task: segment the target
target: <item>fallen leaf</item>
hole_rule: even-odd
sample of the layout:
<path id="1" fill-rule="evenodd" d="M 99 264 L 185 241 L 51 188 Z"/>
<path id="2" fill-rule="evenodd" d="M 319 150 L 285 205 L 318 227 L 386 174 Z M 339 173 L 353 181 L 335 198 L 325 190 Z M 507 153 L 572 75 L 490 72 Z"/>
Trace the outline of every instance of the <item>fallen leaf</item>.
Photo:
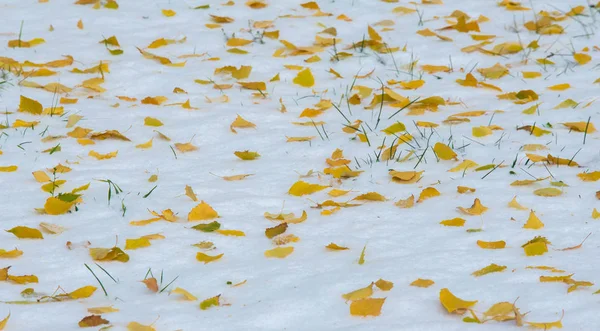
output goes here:
<path id="1" fill-rule="evenodd" d="M 475 305 L 479 301 L 466 301 L 459 298 L 452 294 L 447 288 L 443 288 L 440 292 L 439 297 L 440 302 L 447 311 L 449 313 L 463 314 L 465 312 L 471 307 Z"/>
<path id="2" fill-rule="evenodd" d="M 196 256 L 196 260 L 201 261 L 199 262 L 204 262 L 204 264 L 209 264 L 207 263 L 213 262 L 222 258 L 224 254 L 223 253 L 215 256 L 211 256 L 201 252 L 197 252 Z"/>
<path id="3" fill-rule="evenodd" d="M 92 315 L 84 317 L 79 323 L 78 322 L 79 327 L 93 327 L 105 324 L 109 324 L 110 322 L 109 321 L 104 319 L 99 315 Z"/>
<path id="4" fill-rule="evenodd" d="M 38 230 L 36 229 L 23 226 L 18 226 L 6 231 L 7 232 L 14 234 L 17 238 L 22 239 L 44 239 L 42 233 Z"/>
<path id="5" fill-rule="evenodd" d="M 426 288 L 434 284 L 434 280 L 424 279 L 419 278 L 411 283 L 410 286 L 412 286 Z"/>
<path id="6" fill-rule="evenodd" d="M 491 273 L 504 271 L 507 267 L 505 266 L 501 266 L 493 263 L 483 268 L 472 273 L 473 276 L 478 277 Z"/>
<path id="7" fill-rule="evenodd" d="M 140 282 L 144 283 L 149 290 L 155 293 L 157 293 L 159 289 L 158 286 L 158 284 L 156 278 L 153 277 L 151 278 L 144 279 L 144 280 Z"/>
<path id="8" fill-rule="evenodd" d="M 218 213 L 208 204 L 201 200 L 201 203 L 196 206 L 188 214 L 188 221 L 200 221 L 214 219 L 219 217 Z"/>
<path id="9" fill-rule="evenodd" d="M 217 295 L 217 296 L 206 299 L 201 302 L 200 305 L 199 304 L 201 310 L 206 310 L 211 307 L 214 306 L 220 306 L 220 296 L 222 295 Z"/>
<path id="10" fill-rule="evenodd" d="M 294 249 L 295 248 L 290 246 L 288 247 L 278 247 L 268 250 L 264 252 L 264 256 L 268 258 L 284 258 L 293 253 Z"/>
<path id="11" fill-rule="evenodd" d="M 169 292 L 171 293 L 169 294 L 181 294 L 186 301 L 196 301 L 197 299 L 197 297 L 196 297 L 186 290 L 182 288 L 178 287 Z"/>
<path id="12" fill-rule="evenodd" d="M 352 302 L 350 306 L 350 311 L 351 315 L 356 316 L 379 316 L 381 312 L 382 307 L 386 299 L 384 298 L 368 298 L 364 299 L 357 300 Z"/>

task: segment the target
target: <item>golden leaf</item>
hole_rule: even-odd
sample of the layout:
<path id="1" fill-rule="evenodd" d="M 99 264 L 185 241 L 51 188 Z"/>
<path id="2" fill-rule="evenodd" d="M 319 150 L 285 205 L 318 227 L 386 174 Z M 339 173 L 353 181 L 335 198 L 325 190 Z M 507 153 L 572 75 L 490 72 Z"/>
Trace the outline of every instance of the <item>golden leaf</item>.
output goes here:
<path id="1" fill-rule="evenodd" d="M 434 284 L 434 280 L 424 279 L 419 278 L 411 283 L 410 286 L 412 286 L 426 288 Z"/>
<path id="2" fill-rule="evenodd" d="M 466 301 L 459 298 L 452 294 L 447 288 L 443 288 L 440 292 L 439 297 L 440 302 L 445 309 L 446 309 L 448 313 L 455 313 L 460 314 L 465 313 L 467 309 L 471 307 L 477 303 L 477 301 Z"/>
<path id="3" fill-rule="evenodd" d="M 268 250 L 264 252 L 264 256 L 268 258 L 284 258 L 293 253 L 294 249 L 295 248 L 290 246 L 288 247 L 278 247 Z"/>
<path id="4" fill-rule="evenodd" d="M 211 256 L 203 253 L 202 252 L 198 252 L 196 255 L 196 260 L 201 261 L 199 262 L 204 262 L 204 264 L 207 264 L 214 261 L 218 260 L 224 255 L 223 253 L 215 256 Z"/>
<path id="5" fill-rule="evenodd" d="M 381 312 L 382 307 L 386 299 L 384 298 L 368 298 L 364 299 L 357 300 L 352 302 L 350 306 L 350 311 L 351 315 L 358 316 L 379 316 Z"/>
<path id="6" fill-rule="evenodd" d="M 42 233 L 38 230 L 36 229 L 23 226 L 12 227 L 14 228 L 5 231 L 14 234 L 17 238 L 22 239 L 44 239 Z"/>
<path id="7" fill-rule="evenodd" d="M 493 263 L 483 268 L 472 273 L 473 276 L 478 277 L 491 273 L 504 271 L 508 267 L 504 266 L 497 265 Z"/>

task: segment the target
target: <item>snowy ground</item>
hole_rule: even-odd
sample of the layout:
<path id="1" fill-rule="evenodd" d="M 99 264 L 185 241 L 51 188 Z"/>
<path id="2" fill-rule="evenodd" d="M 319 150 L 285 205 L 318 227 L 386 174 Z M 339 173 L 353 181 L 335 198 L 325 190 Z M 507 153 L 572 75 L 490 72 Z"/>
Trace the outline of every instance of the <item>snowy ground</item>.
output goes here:
<path id="1" fill-rule="evenodd" d="M 2 230 L 22 226 L 42 231 L 43 239 L 21 239 L 9 232 L 0 233 L 0 312 L 0 330 L 75 330 L 90 308 L 111 306 L 119 311 L 101 315 L 114 330 L 326 330 L 508 330 L 526 327 L 594 330 L 600 325 L 597 257 L 600 251 L 594 208 L 599 208 L 600 137 L 592 125 L 598 123 L 597 91 L 600 14 L 584 0 L 510 2 L 424 0 L 418 4 L 404 0 L 326 0 L 314 4 L 297 1 L 116 1 L 77 4 L 64 0 L 4 0 L 0 2 L 0 67 L 7 82 L 0 86 L 0 173 Z M 281 223 L 265 218 L 264 213 L 294 213 L 298 218 L 305 210 L 308 217 L 274 238 L 280 244 L 292 234 L 300 239 L 278 246 L 264 231 Z M 94 260 L 89 249 L 117 246 L 130 256 L 128 262 Z M 462 321 L 473 314 L 484 322 L 484 312 L 498 302 L 510 302 L 510 310 L 481 325 Z M 378 316 L 353 316 L 350 304 L 374 304 L 369 298 L 386 298 Z M 528 257 L 521 245 L 540 235 L 552 243 L 544 255 Z M 363 291 L 347 301 L 341 296 L 381 279 L 394 283 L 392 290 Z M 187 214 L 204 200 L 219 216 L 192 222 Z M 298 180 L 327 187 L 317 192 L 300 196 L 287 193 Z M 250 75 L 239 80 L 214 70 L 227 66 L 252 66 Z M 389 170 L 422 172 L 419 180 L 396 183 Z M 135 227 L 129 223 L 149 219 L 169 208 L 177 217 Z M 149 247 L 126 249 L 126 240 L 156 234 Z M 344 175 L 334 179 L 327 161 L 337 149 L 343 150 L 343 159 L 331 160 Z M 314 85 L 306 88 L 293 81 L 307 67 L 314 78 Z M 294 247 L 286 258 L 267 258 L 264 252 L 278 247 Z M 64 295 L 86 285 L 98 288 L 87 299 Z M 95 134 L 114 129 L 130 140 L 100 139 Z M 470 208 L 477 197 L 489 210 L 464 214 L 457 207 Z M 439 298 L 445 288 L 463 300 L 479 300 L 473 305 Z M 471 274 L 493 263 L 506 269 L 477 277 Z M 506 241 L 505 249 L 482 249 L 476 242 Z M 221 230 L 204 233 L 191 227 L 217 221 Z M 261 154 L 255 160 L 241 160 L 233 152 L 247 150 Z M 386 201 L 352 200 L 371 191 L 382 195 Z M 256 127 L 229 129 L 238 115 Z M 146 48 L 159 37 L 176 41 L 161 48 Z M 243 89 L 238 82 L 265 82 L 266 88 Z M 154 276 L 159 284 L 159 294 L 140 281 Z M 200 310 L 200 303 L 219 295 L 219 305 Z M 158 106 L 142 102 L 144 98 L 157 96 L 169 98 Z M 315 207 L 329 199 L 355 207 Z M 198 252 L 221 258 L 206 264 L 195 259 Z M 100 160 L 88 154 L 92 151 L 102 154 L 118 151 L 116 157 Z M 49 181 L 67 180 L 55 190 L 39 189 Z M 414 207 L 400 208 L 396 202 L 415 196 Z M 182 65 L 166 65 L 135 47 Z M 464 219 L 464 226 L 443 226 L 441 220 Z M 392 134 L 381 131 L 398 122 L 406 128 Z M 523 228 L 532 210 L 542 223 L 528 222 L 534 229 Z M 123 191 L 108 198 L 109 179 Z M 434 281 L 430 287 L 410 286 L 418 278 Z M 183 288 L 198 299 L 186 300 L 173 289 Z M 80 197 L 61 195 L 87 184 Z M 417 203 L 422 190 L 440 194 Z M 62 228 L 54 234 L 43 228 L 42 221 Z M 240 180 L 225 180 L 218 176 L 253 174 Z M 72 168 L 71 172 L 52 174 L 58 164 Z M 163 126 L 145 126 L 147 116 L 159 120 Z M 37 101 L 52 114 L 38 115 L 39 105 L 20 96 Z M 213 242 L 214 250 L 192 246 L 201 242 Z M 245 236 L 227 236 L 222 230 L 240 230 Z M 34 38 L 44 38 L 44 43 L 21 48 Z M 120 47 L 101 42 L 115 35 Z M 236 41 L 247 54 L 231 53 Z M 186 184 L 194 190 L 197 201 L 186 195 Z M 571 276 L 546 282 L 540 276 Z M 393 142 L 397 144 L 392 160 L 386 160 Z M 507 205 L 516 196 L 522 210 Z M 107 291 L 107 296 L 85 264 L 90 267 Z M 578 244 L 591 233 L 581 248 L 560 251 Z M 533 98 L 513 93 L 532 89 Z M 474 192 L 457 193 L 457 186 L 472 188 Z M 328 250 L 330 242 L 350 249 Z M 514 315 L 513 304 L 525 315 L 522 319 Z M 12 278 L 8 276 L 36 275 L 38 279 Z M 351 190 L 337 198 L 333 189 Z M 88 74 L 73 73 L 74 68 L 91 70 Z M 443 143 L 458 155 L 438 149 Z M 539 196 L 544 187 L 555 197 Z M 311 141 L 287 142 L 297 136 Z M 58 211 L 47 200 L 66 208 Z M 138 147 L 152 139 L 151 148 Z M 526 267 L 547 266 L 553 271 Z M 133 321 L 149 327 L 136 329 Z M 124 51 L 114 56 L 107 49 Z"/>

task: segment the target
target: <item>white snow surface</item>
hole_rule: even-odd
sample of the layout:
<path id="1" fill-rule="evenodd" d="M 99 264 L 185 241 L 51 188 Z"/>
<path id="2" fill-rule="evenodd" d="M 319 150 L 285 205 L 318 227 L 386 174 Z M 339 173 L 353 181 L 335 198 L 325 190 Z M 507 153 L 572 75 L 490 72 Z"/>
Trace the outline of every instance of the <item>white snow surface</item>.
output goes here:
<path id="1" fill-rule="evenodd" d="M 583 106 L 597 97 L 598 28 L 586 1 L 524 1 L 521 5 L 535 10 L 510 12 L 493 0 L 447 1 L 442 5 L 412 4 L 405 0 L 394 3 L 373 0 L 317 1 L 322 11 L 334 15 L 315 17 L 296 0 L 267 1 L 267 8 L 251 9 L 239 0 L 232 6 L 223 6 L 224 1 L 162 1 L 120 0 L 118 11 L 75 4 L 70 0 L 1 0 L 0 55 L 20 61 L 49 62 L 70 54 L 75 60 L 72 66 L 56 69 L 58 76 L 27 78 L 41 84 L 57 81 L 71 88 L 98 74 L 76 75 L 68 70 L 110 63 L 101 94 L 79 87 L 64 96 L 79 98 L 78 103 L 64 105 L 66 116 L 37 116 L 17 111 L 21 94 L 50 107 L 55 97 L 52 92 L 18 85 L 24 77 L 11 77 L 0 93 L 0 106 L 9 124 L 18 119 L 41 122 L 33 129 L 6 128 L 0 138 L 0 166 L 18 165 L 17 172 L 0 172 L 0 205 L 2 230 L 48 222 L 68 229 L 60 235 L 44 234 L 44 240 L 19 239 L 8 232 L 0 232 L 0 250 L 17 248 L 25 253 L 17 259 L 0 259 L 0 269 L 11 265 L 10 274 L 39 276 L 39 284 L 18 285 L 0 281 L 0 301 L 24 300 L 19 293 L 28 286 L 47 296 L 60 287 L 68 292 L 87 285 L 99 286 L 93 297 L 74 301 L 24 305 L 0 303 L 0 318 L 12 314 L 4 330 L 76 330 L 88 307 L 113 306 L 121 311 L 103 315 L 116 330 L 125 330 L 132 320 L 162 330 L 516 330 L 516 322 L 463 323 L 462 316 L 447 313 L 439 302 L 439 291 L 445 287 L 464 300 L 479 300 L 473 308 L 479 316 L 496 302 L 515 301 L 528 322 L 551 322 L 561 319 L 565 330 L 595 330 L 600 323 L 598 285 L 567 293 L 567 283 L 540 283 L 539 276 L 574 274 L 573 279 L 600 282 L 598 221 L 589 216 L 600 204 L 595 195 L 599 184 L 580 180 L 576 174 L 600 169 L 599 133 L 582 134 L 563 127 L 562 122 L 599 122 L 598 102 Z M 338 52 L 367 35 L 367 25 L 374 26 L 388 46 L 401 48 L 392 54 L 348 49 L 353 57 L 330 62 L 334 49 L 327 46 L 316 63 L 303 62 L 310 56 L 272 57 L 275 50 L 285 46 L 273 38 L 241 47 L 250 53 L 242 55 L 228 53 L 222 29 L 209 29 L 210 14 L 235 18 L 234 22 L 221 25 L 225 34 L 248 39 L 249 21 L 273 20 L 281 38 L 299 46 L 311 46 L 322 25 L 338 29 Z M 482 14 L 491 20 L 479 23 L 481 34 L 497 35 L 488 49 L 501 42 L 521 42 L 525 46 L 538 39 L 539 49 L 500 56 L 461 52 L 461 48 L 478 43 L 467 34 L 452 30 L 437 32 L 454 40 L 449 42 L 416 34 L 416 30 L 443 28 L 453 10 L 461 10 L 475 20 Z M 91 183 L 76 211 L 56 216 L 37 214 L 49 196 L 30 174 L 60 163 L 74 169 L 58 177 L 67 180 L 60 192 Z M 382 82 L 407 98 L 439 96 L 462 104 L 440 106 L 439 110 L 409 117 L 406 110 L 389 119 L 398 109 L 383 105 L 381 121 L 375 130 L 379 109 L 363 109 L 378 92 Z M 368 203 L 323 217 L 314 204 L 329 199 L 328 189 L 301 198 L 287 194 L 289 187 L 299 180 L 353 191 L 335 201 L 348 201 L 360 194 L 377 191 L 389 200 Z M 282 211 L 309 214 L 306 222 L 290 225 L 287 231 L 301 238 L 286 259 L 265 258 L 264 251 L 276 247 L 263 231 L 277 224 L 262 215 Z M 395 283 L 390 291 L 375 290 L 373 297 L 387 297 L 379 317 L 352 317 L 342 296 L 381 278 Z M 186 215 L 197 203 L 183 194 L 186 184 L 217 211 L 222 228 L 245 231 L 244 238 L 194 231 Z M 419 145 L 413 144 L 417 154 L 404 162 L 375 162 L 378 147 L 394 139 L 380 131 L 397 121 L 404 123 Z M 97 262 L 119 281 L 115 283 L 97 267 L 83 244 L 89 240 L 91 247 L 124 247 L 125 240 L 156 233 L 166 236 L 146 248 L 128 251 L 130 262 Z M 371 145 L 343 131 L 345 119 L 332 107 L 313 120 L 322 121 L 329 137 L 320 138 L 314 127 L 291 124 L 311 120 L 298 115 L 322 99 L 332 100 L 351 121 L 363 120 Z M 44 143 L 41 135 L 66 135 L 66 118 L 74 113 L 84 117 L 77 125 L 98 131 L 119 130 L 132 142 L 108 140 L 81 147 L 73 137 Z M 562 35 L 538 35 L 522 27 L 542 10 L 567 12 L 576 5 L 586 6 L 585 15 L 556 22 L 566 28 Z M 521 112 L 535 103 L 520 105 L 496 98 L 500 91 L 457 85 L 471 69 L 474 76 L 507 92 L 531 89 L 539 93 L 539 112 L 531 116 Z M 364 170 L 358 177 L 339 180 L 322 174 L 300 179 L 299 174 L 324 171 L 326 158 L 339 147 L 353 170 Z M 231 77 L 213 74 L 216 67 L 250 65 L 253 71 L 247 81 L 267 82 L 266 98 L 254 97 Z M 185 36 L 187 41 L 147 51 L 179 61 L 176 56 L 195 53 L 207 55 L 186 59 L 185 67 L 170 67 L 142 57 L 135 47 L 143 48 L 157 38 L 179 39 Z M 527 164 L 523 144 L 544 144 L 549 150 L 530 153 L 574 159 L 580 167 Z M 418 79 L 423 64 L 451 65 L 454 71 L 421 75 L 426 84 L 416 90 L 404 90 L 386 81 Z M 354 84 L 373 87 L 373 94 L 348 111 L 344 95 L 357 74 L 364 75 L 375 71 Z M 164 104 L 189 101 L 197 110 L 123 102 L 115 96 L 142 98 L 161 95 L 170 99 Z M 520 246 L 535 236 L 546 236 L 552 243 L 547 254 L 528 258 Z M 533 209 L 546 226 L 538 230 L 522 229 L 530 210 L 519 211 L 506 206 L 515 195 L 521 204 Z M 393 203 L 433 186 L 442 194 L 403 210 Z M 165 284 L 178 277 L 166 292 L 154 294 L 141 283 L 150 267 L 156 278 L 163 270 Z M 146 226 L 131 226 L 128 222 L 152 218 L 148 210 L 160 211 L 170 208 L 179 215 L 178 222 L 159 221 Z M 212 241 L 217 248 L 207 254 L 225 253 L 220 260 L 207 264 L 196 261 L 196 242 Z M 316 80 L 312 89 L 291 83 L 297 73 L 283 65 L 309 66 Z M 403 185 L 392 182 L 388 170 L 425 171 L 419 183 Z M 437 142 L 452 142 L 459 161 L 437 161 L 430 148 Z M 466 158 L 482 165 L 503 164 L 486 177 L 486 171 L 447 172 Z M 476 110 L 488 111 L 468 123 L 449 125 L 441 122 L 452 114 Z M 510 75 L 488 81 L 476 71 L 498 63 L 509 67 Z M 550 180 L 568 183 L 560 197 L 535 196 L 533 190 L 550 186 Z M 46 43 L 30 48 L 8 48 L 7 41 L 18 38 L 22 21 L 22 39 L 44 38 Z M 480 216 L 462 216 L 455 207 L 470 207 L 476 197 L 490 210 Z M 113 57 L 99 40 L 116 35 L 125 54 Z M 471 128 L 491 124 L 504 128 L 484 138 L 472 137 Z M 492 263 L 507 266 L 505 271 L 474 278 L 471 273 Z M 255 129 L 228 130 L 237 114 L 257 125 Z M 178 286 L 198 296 L 198 301 L 183 301 L 167 292 Z M 107 184 L 96 180 L 111 179 L 125 191 L 107 202 Z M 478 248 L 476 241 L 506 240 L 506 249 L 490 250 Z M 587 46 L 593 61 L 581 66 L 572 59 L 573 50 L 578 52 Z M 538 138 L 516 127 L 534 124 L 552 132 Z M 170 146 L 191 141 L 199 150 L 174 155 Z M 221 294 L 221 307 L 199 310 L 200 301 Z M 239 160 L 233 151 L 256 150 L 262 157 L 252 161 Z M 223 91 L 193 82 L 197 78 L 235 86 Z M 87 155 L 92 149 L 102 154 L 118 150 L 118 157 L 99 161 Z M 440 221 L 457 217 L 466 219 L 465 227 L 444 227 Z M 510 186 L 511 181 L 552 177 L 529 186 Z M 159 118 L 165 125 L 158 128 L 143 126 L 145 116 Z M 214 175 L 255 174 L 241 181 L 226 181 Z M 568 97 L 581 104 L 576 108 L 552 109 Z M 417 13 L 402 15 L 391 12 L 397 6 L 419 9 L 422 20 Z M 286 136 L 316 136 L 311 142 L 286 143 Z M 427 289 L 408 285 L 419 277 L 436 283 Z M 546 265 L 567 271 L 559 274 L 525 267 Z M 435 130 L 415 127 L 416 120 L 441 124 Z M 107 297 L 84 264 L 90 265 L 107 289 Z M 541 66 L 535 61 L 552 53 L 555 65 Z M 522 79 L 521 71 L 541 71 L 540 79 Z M 578 250 L 560 251 L 556 249 L 577 245 L 591 232 L 589 239 Z M 571 89 L 553 92 L 546 87 L 569 82 Z M 331 252 L 324 247 L 332 242 L 351 249 Z M 457 194 L 457 185 L 475 188 L 475 193 Z M 156 138 L 156 129 L 173 139 L 170 143 Z M 392 19 L 389 32 L 374 23 Z M 62 151 L 50 154 L 41 152 L 59 143 Z M 154 137 L 152 149 L 134 148 Z M 226 93 L 230 102 L 206 102 Z M 413 78 L 405 66 L 418 59 Z M 366 244 L 365 264 L 358 265 L 359 254 Z M 177 15 L 166 18 L 160 10 L 173 9 Z M 158 174 L 158 182 L 147 182 L 151 174 Z M 331 68 L 340 73 L 341 79 L 327 72 Z M 178 86 L 189 94 L 171 93 Z M 352 22 L 335 19 L 344 13 Z M 288 112 L 280 112 L 280 97 Z M 413 148 L 403 144 L 403 156 Z M 281 81 L 268 82 L 279 72 Z M 482 232 L 468 233 L 466 229 L 481 228 Z M 301 15 L 305 18 L 286 18 L 282 15 Z M 207 3 L 210 9 L 192 9 Z M 81 18 L 84 29 L 75 27 Z"/>

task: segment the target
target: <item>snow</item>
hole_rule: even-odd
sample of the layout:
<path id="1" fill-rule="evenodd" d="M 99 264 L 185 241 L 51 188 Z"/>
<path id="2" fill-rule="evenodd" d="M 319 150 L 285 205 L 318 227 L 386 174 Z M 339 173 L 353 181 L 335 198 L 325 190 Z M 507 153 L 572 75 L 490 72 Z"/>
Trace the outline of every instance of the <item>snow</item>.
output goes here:
<path id="1" fill-rule="evenodd" d="M 566 330 L 590 330 L 600 323 L 594 286 L 567 293 L 567 283 L 540 283 L 539 276 L 573 274 L 574 280 L 599 281 L 597 225 L 590 215 L 600 204 L 595 196 L 599 184 L 579 180 L 577 173 L 600 170 L 599 133 L 588 133 L 570 132 L 560 122 L 599 122 L 597 103 L 583 106 L 596 98 L 597 34 L 585 37 L 584 26 L 571 17 L 558 23 L 566 28 L 563 35 L 538 35 L 523 28 L 523 23 L 534 19 L 533 11 L 509 11 L 492 1 L 448 1 L 443 5 L 414 5 L 404 0 L 394 3 L 371 0 L 318 1 L 322 11 L 334 16 L 313 17 L 314 11 L 300 7 L 301 1 L 268 1 L 268 7 L 254 11 L 239 1 L 224 7 L 221 1 L 119 1 L 119 10 L 97 9 L 63 0 L 37 1 L 3 0 L 1 4 L 0 54 L 19 61 L 48 62 L 72 54 L 74 65 L 57 69 L 59 76 L 28 78 L 41 84 L 57 81 L 71 88 L 96 75 L 70 74 L 70 68 L 86 68 L 108 61 L 111 73 L 105 73 L 104 94 L 78 87 L 68 94 L 79 102 L 65 107 L 66 116 L 37 116 L 17 112 L 21 94 L 50 107 L 55 96 L 49 91 L 20 86 L 21 77 L 13 77 L 0 93 L 0 107 L 11 124 L 16 119 L 41 121 L 34 129 L 8 128 L 0 138 L 0 166 L 18 165 L 18 172 L 0 173 L 2 229 L 51 223 L 68 228 L 62 235 L 44 234 L 44 240 L 19 239 L 7 232 L 0 233 L 0 249 L 20 248 L 25 254 L 17 259 L 0 259 L 0 269 L 11 265 L 10 274 L 39 276 L 39 284 L 18 285 L 0 281 L 1 301 L 24 300 L 19 293 L 28 286 L 48 296 L 59 286 L 68 292 L 87 285 L 100 286 L 84 264 L 91 267 L 107 289 L 107 298 L 99 287 L 92 297 L 75 301 L 26 305 L 0 304 L 0 319 L 11 313 L 5 330 L 75 330 L 89 307 L 114 305 L 120 312 L 102 315 L 119 331 L 132 320 L 162 330 L 475 330 L 483 326 L 462 322 L 462 317 L 446 313 L 438 300 L 440 288 L 448 288 L 461 299 L 479 301 L 474 308 L 478 316 L 496 302 L 515 302 L 530 322 L 549 322 L 561 319 Z M 381 81 L 412 79 L 404 67 L 418 58 L 418 65 L 453 65 L 453 73 L 423 74 L 424 86 L 416 90 L 391 89 L 407 98 L 438 96 L 463 104 L 443 106 L 437 111 L 409 117 L 406 110 L 388 120 L 397 109 L 384 105 L 378 130 L 369 131 L 371 146 L 342 131 L 345 121 L 333 107 L 313 120 L 324 121 L 328 136 L 321 140 L 314 127 L 290 124 L 310 120 L 297 115 L 323 98 L 338 104 L 357 73 L 372 75 L 355 81 L 380 93 Z M 205 27 L 210 14 L 235 18 L 235 22 L 222 26 L 226 34 L 248 39 L 248 21 L 273 20 L 281 38 L 299 46 L 311 46 L 322 25 L 338 29 L 338 52 L 367 35 L 367 26 L 386 19 L 395 21 L 392 32 L 375 28 L 389 46 L 407 49 L 392 54 L 348 50 L 355 56 L 331 63 L 332 47 L 318 54 L 321 62 L 305 63 L 306 56 L 272 57 L 282 43 L 268 38 L 245 47 L 249 55 L 228 54 L 223 31 Z M 500 56 L 461 52 L 461 48 L 478 43 L 467 34 L 453 30 L 436 32 L 453 39 L 453 43 L 416 34 L 416 30 L 443 28 L 444 18 L 459 9 L 475 19 L 484 14 L 491 21 L 480 23 L 481 33 L 498 35 L 491 45 L 522 40 L 523 46 L 539 38 L 540 48 L 531 52 L 528 64 L 522 64 L 524 53 Z M 30 172 L 51 168 L 61 162 L 74 170 L 58 177 L 67 180 L 63 192 L 91 182 L 76 212 L 56 216 L 36 214 L 50 195 L 40 190 Z M 347 201 L 362 193 L 377 192 L 389 199 L 385 202 L 369 202 L 325 216 L 311 206 L 328 199 L 327 190 L 299 198 L 286 193 L 297 179 L 353 191 L 335 201 Z M 397 121 L 403 122 L 419 144 L 417 155 L 405 162 L 369 162 L 386 136 L 380 131 Z M 299 237 L 294 253 L 284 259 L 265 259 L 264 251 L 275 247 L 263 232 L 278 223 L 264 219 L 264 212 L 279 213 L 309 213 L 305 223 L 291 224 L 287 232 Z M 387 298 L 379 317 L 352 317 L 342 295 L 382 278 L 396 284 L 390 292 L 375 290 L 374 296 Z M 245 231 L 245 238 L 194 231 L 186 215 L 197 203 L 183 194 L 187 184 L 219 213 L 222 228 Z M 42 143 L 42 135 L 66 135 L 66 117 L 75 113 L 84 117 L 77 125 L 98 131 L 119 130 L 132 142 L 108 140 L 82 147 L 72 138 Z M 96 267 L 86 247 L 124 247 L 125 240 L 156 233 L 166 236 L 146 248 L 128 251 L 130 262 L 99 262 L 119 283 Z M 539 114 L 525 115 L 520 112 L 534 104 L 519 105 L 497 98 L 498 91 L 457 85 L 471 69 L 475 77 L 509 92 L 530 89 L 539 93 Z M 429 136 L 429 144 L 453 142 L 460 161 L 470 159 L 481 165 L 504 164 L 482 180 L 487 171 L 447 172 L 460 162 L 437 161 L 430 148 L 420 163 Z M 353 170 L 360 164 L 362 175 L 339 182 L 326 175 L 298 176 L 327 167 L 325 161 L 336 148 L 342 149 Z M 247 80 L 267 82 L 266 98 L 252 98 L 252 91 L 240 89 L 233 79 L 213 74 L 215 67 L 250 65 L 253 71 Z M 529 165 L 522 144 L 547 144 L 548 150 L 531 153 L 574 159 L 581 167 Z M 143 48 L 157 38 L 179 39 L 185 36 L 187 41 L 148 51 L 176 61 L 187 61 L 184 68 L 170 67 L 142 57 L 135 47 Z M 168 96 L 167 104 L 189 100 L 198 110 L 124 102 L 115 97 Z M 372 95 L 348 112 L 344 101 L 340 108 L 352 122 L 359 118 L 373 128 L 380 108 L 364 110 Z M 546 236 L 553 244 L 544 256 L 527 257 L 520 246 L 535 236 Z M 403 210 L 393 203 L 433 185 L 442 194 Z M 291 64 L 309 67 L 315 76 L 315 92 L 291 83 L 297 72 L 283 67 Z M 539 10 L 566 12 L 586 1 L 533 1 L 522 5 Z M 506 207 L 514 195 L 546 224 L 542 230 L 522 229 L 530 210 L 520 211 Z M 220 260 L 207 264 L 194 260 L 197 248 L 190 246 L 201 241 L 213 241 L 217 249 L 206 254 L 225 254 Z M 176 223 L 161 221 L 137 228 L 128 223 L 153 217 L 147 210 L 161 211 L 170 208 L 179 215 Z M 164 285 L 178 277 L 166 292 L 154 294 L 141 283 L 150 267 L 157 278 L 164 270 Z M 387 170 L 412 171 L 424 171 L 421 182 L 405 185 L 393 183 Z M 440 123 L 454 113 L 486 109 L 487 114 L 453 126 Z M 559 197 L 537 197 L 532 191 L 560 180 L 569 185 Z M 498 63 L 510 68 L 510 75 L 487 81 L 476 70 Z M 7 41 L 17 38 L 23 21 L 22 39 L 44 38 L 47 43 L 31 48 L 8 48 Z M 456 207 L 470 207 L 476 197 L 490 210 L 480 216 L 461 216 Z M 112 57 L 99 41 L 115 34 L 125 54 Z M 471 128 L 491 123 L 505 129 L 485 138 L 472 137 Z M 516 127 L 552 123 L 551 135 L 536 137 Z M 508 266 L 505 271 L 474 278 L 471 273 L 492 263 Z M 237 114 L 257 125 L 256 129 L 228 130 Z M 589 46 L 592 62 L 578 66 L 570 54 Z M 107 185 L 97 179 L 111 179 L 125 191 L 107 202 Z M 475 241 L 506 240 L 506 250 L 483 250 Z M 199 301 L 182 301 L 167 292 L 178 286 L 192 293 Z M 171 145 L 190 141 L 200 149 L 174 156 Z M 255 161 L 241 161 L 232 152 L 245 150 L 257 151 L 262 156 Z M 200 301 L 221 294 L 221 307 L 199 310 Z M 491 322 L 482 327 L 491 330 L 516 330 L 515 322 Z M 532 179 L 526 172 L 537 178 L 554 177 L 530 186 L 509 186 L 515 180 Z M 117 158 L 99 161 L 87 155 L 91 149 L 103 154 L 118 150 Z M 397 6 L 420 9 L 423 27 L 417 14 L 399 15 L 391 12 Z M 465 227 L 444 227 L 438 222 L 456 217 L 466 218 Z M 412 121 L 427 121 L 441 124 L 435 131 L 421 128 L 422 138 Z M 598 27 L 588 7 L 586 15 L 577 17 L 592 32 Z M 196 84 L 196 78 L 235 86 L 222 92 L 209 85 Z M 581 103 L 576 109 L 552 109 L 568 97 Z M 436 283 L 427 289 L 408 285 L 418 278 L 433 279 Z M 567 272 L 558 274 L 524 268 L 538 265 L 552 266 Z M 145 116 L 159 118 L 165 125 L 157 128 L 144 126 Z M 315 136 L 311 143 L 286 143 L 286 137 Z M 521 79 L 520 71 L 542 71 L 541 79 Z M 254 174 L 241 181 L 225 181 L 217 176 Z M 551 54 L 556 65 L 543 67 L 534 62 Z M 549 91 L 546 87 L 567 82 L 573 87 L 565 91 Z M 580 243 L 589 232 L 593 234 L 578 250 L 556 251 Z M 457 194 L 457 185 L 476 188 L 475 194 Z M 351 248 L 345 251 L 326 251 L 329 242 Z M 225 93 L 230 98 L 228 103 L 206 102 Z M 151 150 L 134 148 L 154 137 Z M 156 138 L 155 129 L 173 139 L 169 143 Z M 51 154 L 41 152 L 59 143 L 62 151 Z M 358 265 L 358 257 L 366 244 L 366 263 Z M 172 9 L 178 14 L 167 19 L 160 9 Z M 177 56 L 194 53 L 207 55 L 181 60 Z M 327 72 L 331 67 L 345 78 L 339 80 Z M 341 13 L 353 19 L 351 23 L 336 19 Z M 174 87 L 183 88 L 188 94 L 172 94 Z M 483 232 L 467 233 L 466 229 L 483 227 Z M 158 182 L 147 182 L 151 174 L 158 174 Z M 279 72 L 282 81 L 268 82 Z M 288 112 L 280 113 L 280 97 Z M 192 9 L 210 2 L 210 9 Z M 306 18 L 277 18 L 289 14 Z M 514 21 L 521 32 L 511 31 Z M 75 27 L 81 18 L 85 29 Z M 410 147 L 401 144 L 404 156 Z"/>

